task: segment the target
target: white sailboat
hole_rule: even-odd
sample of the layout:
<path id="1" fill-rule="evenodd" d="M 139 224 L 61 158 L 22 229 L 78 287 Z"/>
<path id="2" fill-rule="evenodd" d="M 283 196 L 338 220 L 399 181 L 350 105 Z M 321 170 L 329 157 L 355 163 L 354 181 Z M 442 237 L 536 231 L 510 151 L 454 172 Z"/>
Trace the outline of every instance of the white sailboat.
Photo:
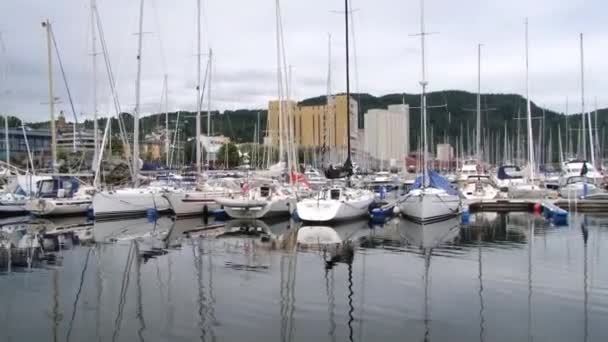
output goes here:
<path id="1" fill-rule="evenodd" d="M 39 181 L 37 185 L 38 189 L 34 198 L 28 200 L 25 206 L 26 210 L 32 214 L 38 216 L 55 216 L 85 214 L 91 205 L 93 196 L 95 189 L 91 186 L 84 186 L 74 177 L 67 178 L 57 177 L 52 178 Z"/>
<path id="2" fill-rule="evenodd" d="M 441 221 L 451 218 L 459 214 L 461 202 L 460 198 L 458 194 L 431 182 L 430 175 L 427 169 L 426 159 L 427 157 L 427 119 L 426 88 L 428 84 L 426 77 L 425 52 L 425 38 L 426 34 L 424 24 L 424 0 L 421 0 L 421 31 L 420 35 L 421 39 L 422 55 L 422 81 L 420 82 L 422 89 L 421 99 L 422 121 L 422 152 L 421 156 L 422 162 L 422 169 L 421 180 L 418 187 L 416 186 L 398 200 L 399 209 L 403 216 L 415 222 L 426 223 Z"/>
<path id="3" fill-rule="evenodd" d="M 357 218 L 368 214 L 370 205 L 375 201 L 374 192 L 367 190 L 349 188 L 351 184 L 347 187 L 332 187 L 319 193 L 316 198 L 309 198 L 300 200 L 297 205 L 297 212 L 300 219 L 309 222 L 326 222 L 340 220 L 345 220 Z M 350 176 L 353 168 L 351 157 L 351 119 L 350 100 L 349 51 L 349 18 L 348 1 L 345 2 L 346 50 L 346 98 L 348 103 L 347 108 L 347 158 L 344 167 L 350 183 Z M 332 175 L 326 174 L 327 177 L 340 178 L 342 172 L 338 170 L 337 175 Z"/>
<path id="4" fill-rule="evenodd" d="M 536 166 L 535 163 L 532 130 L 531 102 L 529 92 L 529 65 L 528 42 L 528 22 L 526 18 L 525 25 L 525 38 L 526 82 L 526 99 L 527 103 L 526 108 L 527 115 L 528 155 L 528 177 L 527 182 L 515 184 L 511 185 L 508 191 L 508 195 L 512 198 L 535 199 L 546 197 L 547 193 L 546 189 L 538 185 L 534 175 Z"/>
<path id="5" fill-rule="evenodd" d="M 461 192 L 464 198 L 468 200 L 488 200 L 496 198 L 498 195 L 499 191 L 490 177 L 484 170 L 482 163 L 481 140 L 481 44 L 478 44 L 478 81 L 477 104 L 476 151 L 475 166 L 465 163 L 462 169 L 467 171 L 462 173 L 460 178 L 465 177 L 463 181 Z"/>
<path id="6" fill-rule="evenodd" d="M 215 181 L 208 181 L 201 186 L 195 189 L 174 189 L 164 192 L 164 196 L 167 200 L 173 213 L 178 217 L 182 216 L 197 215 L 217 209 L 221 206 L 215 201 L 220 198 L 224 198 L 240 192 L 240 187 L 233 181 L 221 180 Z"/>
<path id="7" fill-rule="evenodd" d="M 6 191 L 0 194 L 0 216 L 10 216 L 27 213 L 26 205 L 28 201 L 34 194 L 37 188 L 38 181 L 52 179 L 47 176 L 37 176 L 29 174 L 25 175 L 19 175 L 13 178 L 8 184 L 6 188 Z"/>
<path id="8" fill-rule="evenodd" d="M 296 196 L 290 187 L 285 187 L 275 183 L 265 183 L 248 189 L 248 184 L 242 193 L 228 197 L 221 197 L 216 199 L 216 203 L 224 208 L 226 212 L 231 218 L 240 219 L 257 219 L 281 216 L 287 216 L 291 213 L 296 202 Z"/>
<path id="9" fill-rule="evenodd" d="M 134 120 L 134 127 L 132 165 L 132 175 L 134 187 L 115 190 L 111 190 L 99 191 L 94 195 L 92 204 L 93 214 L 96 220 L 103 219 L 138 216 L 145 216 L 147 209 L 154 209 L 159 212 L 170 211 L 170 204 L 164 196 L 164 192 L 168 189 L 157 187 L 139 188 L 139 172 L 141 162 L 139 158 L 139 119 L 141 110 L 140 105 L 141 79 L 142 45 L 144 1 L 140 0 L 139 15 L 139 27 L 137 61 L 137 69 Z M 96 167 L 99 169 L 99 162 Z M 99 171 L 96 178 L 98 180 Z"/>
<path id="10" fill-rule="evenodd" d="M 371 191 L 360 189 L 356 189 L 338 186 L 334 186 L 318 193 L 316 198 L 309 198 L 299 201 L 297 205 L 297 212 L 300 219 L 307 222 L 325 222 L 351 219 L 364 216 L 369 213 L 369 206 L 373 203 L 375 196 Z"/>

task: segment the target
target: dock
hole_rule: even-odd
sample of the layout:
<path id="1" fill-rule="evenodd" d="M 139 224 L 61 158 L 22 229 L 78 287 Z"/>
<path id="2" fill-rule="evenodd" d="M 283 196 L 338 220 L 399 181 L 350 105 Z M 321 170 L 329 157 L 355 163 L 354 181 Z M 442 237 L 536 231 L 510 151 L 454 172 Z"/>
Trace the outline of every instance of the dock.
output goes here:
<path id="1" fill-rule="evenodd" d="M 533 212 L 535 204 L 542 207 L 549 206 L 554 206 L 565 210 L 569 212 L 588 213 L 608 212 L 608 200 L 588 199 L 567 200 L 563 199 L 502 199 L 482 200 L 476 200 L 464 201 L 463 204 L 468 207 L 471 212 L 499 212 L 522 211 Z"/>

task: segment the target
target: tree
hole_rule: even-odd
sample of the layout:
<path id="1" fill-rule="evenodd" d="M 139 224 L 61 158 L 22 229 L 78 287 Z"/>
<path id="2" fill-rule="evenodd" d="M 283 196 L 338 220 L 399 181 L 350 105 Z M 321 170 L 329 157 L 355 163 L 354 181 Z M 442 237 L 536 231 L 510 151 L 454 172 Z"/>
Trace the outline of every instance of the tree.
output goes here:
<path id="1" fill-rule="evenodd" d="M 227 168 L 231 168 L 235 167 L 239 165 L 240 158 L 239 153 L 237 146 L 233 143 L 229 143 L 221 146 L 217 154 L 217 163 L 223 163 Z"/>

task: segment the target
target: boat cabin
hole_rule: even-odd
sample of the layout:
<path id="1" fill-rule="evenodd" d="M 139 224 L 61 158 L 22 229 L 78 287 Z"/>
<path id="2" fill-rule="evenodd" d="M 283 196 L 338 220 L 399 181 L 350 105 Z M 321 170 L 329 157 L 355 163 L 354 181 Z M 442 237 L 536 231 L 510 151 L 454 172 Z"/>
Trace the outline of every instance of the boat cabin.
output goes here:
<path id="1" fill-rule="evenodd" d="M 41 180 L 37 182 L 37 189 L 36 197 L 41 198 L 69 198 L 73 197 L 75 193 L 79 190 L 80 184 L 75 178 L 71 177 L 53 177 L 55 178 Z"/>

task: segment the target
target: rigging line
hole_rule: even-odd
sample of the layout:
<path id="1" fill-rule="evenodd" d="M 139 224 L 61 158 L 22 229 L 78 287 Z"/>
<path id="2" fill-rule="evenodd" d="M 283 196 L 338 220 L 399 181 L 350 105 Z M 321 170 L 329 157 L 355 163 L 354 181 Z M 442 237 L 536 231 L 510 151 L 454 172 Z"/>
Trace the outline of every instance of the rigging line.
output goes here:
<path id="1" fill-rule="evenodd" d="M 78 302 L 81 294 L 85 278 L 85 275 L 88 267 L 89 261 L 90 256 L 93 249 L 89 248 L 86 256 L 85 263 L 83 269 L 81 273 L 80 281 L 77 293 L 76 294 L 75 300 L 73 304 L 73 308 L 68 330 L 66 337 L 66 342 L 69 342 L 73 328 L 73 324 L 75 320 Z"/>
<path id="2" fill-rule="evenodd" d="M 162 38 L 162 26 L 160 22 L 158 13 L 158 9 L 156 1 L 152 1 L 150 2 L 153 8 L 153 13 L 155 22 L 158 27 L 158 36 L 159 50 L 159 54 L 161 62 L 161 68 L 163 72 L 163 74 L 167 74 L 167 65 L 166 60 L 165 51 Z"/>
<path id="3" fill-rule="evenodd" d="M 119 306 L 115 322 L 114 330 L 112 338 L 112 342 L 116 341 L 120 332 L 121 327 L 124 308 L 126 301 L 126 293 L 128 289 L 130 278 L 130 271 L 133 259 L 132 255 L 134 254 L 133 247 L 133 243 L 131 243 L 129 249 L 127 257 L 127 262 L 125 265 L 121 286 L 121 290 L 119 298 Z"/>
<path id="4" fill-rule="evenodd" d="M 51 25 L 49 28 L 51 35 L 51 39 L 53 43 L 55 49 L 55 53 L 60 69 L 68 97 L 68 98 L 73 115 L 75 121 L 74 124 L 77 125 L 78 123 L 78 119 L 74 105 L 73 99 L 71 93 L 68 83 L 65 71 L 59 50 L 56 38 L 54 32 L 53 28 Z M 79 138 L 82 142 L 82 135 L 79 129 Z"/>
<path id="5" fill-rule="evenodd" d="M 102 54 L 104 58 L 104 62 L 106 69 L 106 75 L 107 73 L 112 98 L 116 113 L 119 130 L 119 135 L 123 144 L 125 152 L 125 156 L 130 174 L 133 175 L 132 163 L 130 161 L 130 144 L 126 138 L 126 133 L 121 115 L 120 103 L 117 95 L 116 86 L 116 82 L 114 78 L 114 75 L 111 64 L 109 60 L 109 53 L 106 46 L 105 37 L 101 20 L 97 7 L 95 7 L 94 12 L 96 18 L 96 22 L 99 35 L 99 39 L 102 50 Z M 112 125 L 112 117 L 108 117 L 106 125 Z"/>
<path id="6" fill-rule="evenodd" d="M 111 64 L 109 58 L 109 52 L 106 43 L 101 19 L 98 8 L 96 6 L 94 12 L 95 13 L 97 30 L 98 30 L 100 44 L 102 49 L 102 54 L 104 58 L 104 63 L 106 67 L 106 72 L 115 109 L 120 133 L 121 140 L 126 149 L 125 154 L 127 161 L 130 161 L 130 152 L 131 148 L 128 139 L 126 139 L 126 132 L 124 123 L 121 114 L 122 112 L 116 88 L 116 82 Z M 133 174 L 132 163 L 127 162 L 131 174 Z M 110 122 L 111 125 L 111 118 L 109 118 Z"/>

